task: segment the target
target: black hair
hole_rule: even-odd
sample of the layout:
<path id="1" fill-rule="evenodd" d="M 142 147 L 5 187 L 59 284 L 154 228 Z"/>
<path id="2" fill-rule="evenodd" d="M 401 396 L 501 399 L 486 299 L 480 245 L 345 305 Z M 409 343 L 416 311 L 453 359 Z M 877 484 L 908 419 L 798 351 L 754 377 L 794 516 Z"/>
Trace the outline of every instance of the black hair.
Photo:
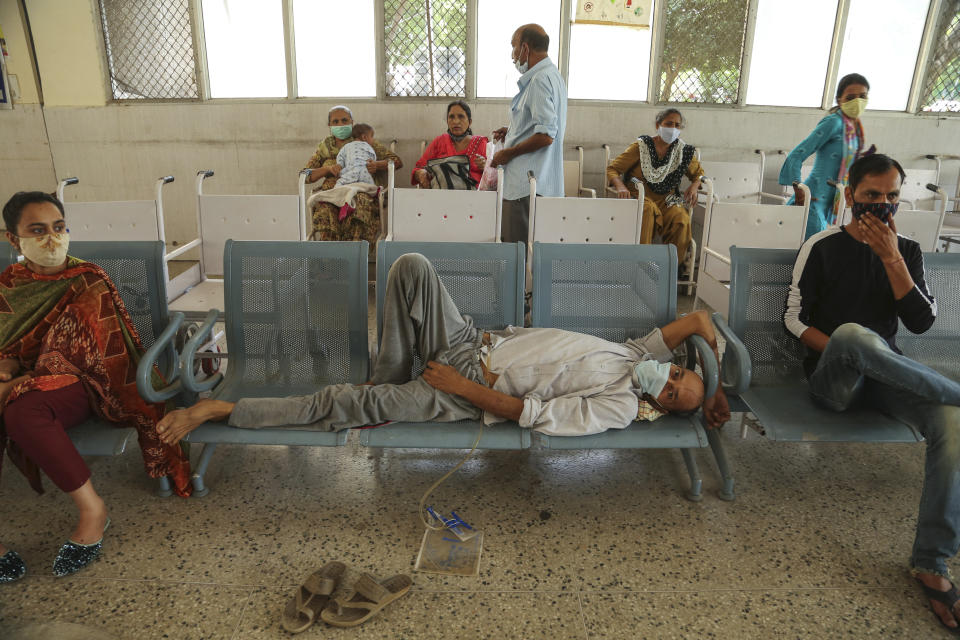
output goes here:
<path id="1" fill-rule="evenodd" d="M 456 100 L 448 103 L 446 112 L 448 117 L 452 106 L 457 106 L 461 107 L 464 111 L 468 119 L 468 121 L 472 120 L 472 115 L 471 110 L 469 106 L 465 101 L 461 100 Z M 473 135 L 472 129 L 468 126 L 465 132 L 468 135 Z"/>
<path id="2" fill-rule="evenodd" d="M 670 115 L 675 114 L 680 116 L 681 122 L 681 129 L 685 123 L 685 120 L 682 114 L 678 109 L 674 108 L 668 108 L 658 112 L 655 119 L 655 123 L 659 126 L 660 123 Z"/>
<path id="3" fill-rule="evenodd" d="M 19 223 L 24 209 L 31 204 L 50 203 L 56 206 L 62 216 L 65 216 L 63 204 L 54 196 L 48 193 L 37 191 L 21 191 L 14 194 L 3 207 L 2 214 L 6 230 L 16 235 Z"/>
<path id="4" fill-rule="evenodd" d="M 360 136 L 375 131 L 371 125 L 364 123 L 358 123 L 353 126 L 351 134 L 353 138 L 359 138 Z"/>
<path id="5" fill-rule="evenodd" d="M 896 168 L 900 175 L 902 185 L 905 178 L 905 173 L 899 162 L 885 154 L 875 153 L 860 158 L 854 162 L 849 171 L 848 183 L 852 193 L 857 187 L 864 177 L 868 175 L 876 175 L 888 172 L 891 168 Z"/>
<path id="6" fill-rule="evenodd" d="M 851 85 L 858 84 L 865 86 L 869 90 L 870 86 L 868 81 L 863 75 L 856 73 L 850 73 L 841 78 L 838 84 L 836 94 L 836 99 L 838 102 L 847 87 Z"/>
<path id="7" fill-rule="evenodd" d="M 520 43 L 527 43 L 531 51 L 542 52 L 547 52 L 550 40 L 548 35 L 537 27 L 528 25 L 521 30 L 520 35 Z"/>

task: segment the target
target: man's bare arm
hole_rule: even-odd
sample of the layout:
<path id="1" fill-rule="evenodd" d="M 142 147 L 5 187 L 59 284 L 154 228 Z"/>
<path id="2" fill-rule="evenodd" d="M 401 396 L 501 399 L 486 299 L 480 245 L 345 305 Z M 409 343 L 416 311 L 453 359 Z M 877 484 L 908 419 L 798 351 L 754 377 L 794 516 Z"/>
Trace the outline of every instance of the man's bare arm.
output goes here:
<path id="1" fill-rule="evenodd" d="M 706 341 L 713 351 L 719 365 L 720 360 L 715 332 L 708 312 L 704 310 L 699 310 L 682 317 L 664 326 L 661 330 L 665 344 L 669 349 L 673 350 L 689 337 L 693 335 L 698 335 Z"/>
<path id="2" fill-rule="evenodd" d="M 495 154 L 491 161 L 491 166 L 496 167 L 503 164 L 506 164 L 518 156 L 534 152 L 540 149 L 551 145 L 554 141 L 552 137 L 544 133 L 535 133 L 523 141 L 513 146 L 502 149 Z"/>
<path id="3" fill-rule="evenodd" d="M 806 346 L 818 352 L 823 352 L 826 347 L 830 337 L 815 327 L 809 327 L 805 330 L 804 330 L 800 337 L 801 342 Z"/>
<path id="4" fill-rule="evenodd" d="M 198 426 L 209 421 L 219 421 L 228 419 L 236 403 L 210 399 L 203 399 L 193 406 L 186 409 L 176 410 L 167 413 L 157 424 L 157 430 L 162 441 L 168 444 L 175 444 Z"/>
<path id="5" fill-rule="evenodd" d="M 524 405 L 523 400 L 489 388 L 469 380 L 464 377 L 451 366 L 431 361 L 424 372 L 423 377 L 428 384 L 439 390 L 462 397 L 478 408 L 503 418 L 518 421 L 522 413 Z"/>

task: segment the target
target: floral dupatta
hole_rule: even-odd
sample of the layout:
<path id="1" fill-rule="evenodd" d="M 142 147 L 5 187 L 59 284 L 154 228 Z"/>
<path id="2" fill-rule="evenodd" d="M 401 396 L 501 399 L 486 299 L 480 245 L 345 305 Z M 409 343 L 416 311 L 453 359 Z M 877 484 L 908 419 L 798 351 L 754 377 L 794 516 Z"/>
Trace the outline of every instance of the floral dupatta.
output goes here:
<path id="1" fill-rule="evenodd" d="M 860 119 L 852 120 L 842 113 L 840 113 L 844 127 L 844 152 L 836 181 L 837 185 L 833 205 L 833 219 L 829 222 L 833 226 L 840 217 L 844 209 L 845 197 L 844 191 L 848 183 L 849 168 L 859 157 L 863 147 L 864 139 L 864 131 Z"/>
<path id="2" fill-rule="evenodd" d="M 136 387 L 136 370 L 144 347 L 114 284 L 99 266 L 70 256 L 66 270 L 52 275 L 38 275 L 21 264 L 13 264 L 0 274 L 0 359 L 18 359 L 22 372 L 29 372 L 33 377 L 15 386 L 7 400 L 7 405 L 28 391 L 52 391 L 81 381 L 91 399 L 91 406 L 98 416 L 112 423 L 136 429 L 147 473 L 154 478 L 170 475 L 176 494 L 186 497 L 191 494 L 189 462 L 182 448 L 162 443 L 156 430 L 156 424 L 164 412 L 163 404 L 149 404 L 141 398 Z M 42 492 L 39 469 L 7 435 L 0 422 L 0 464 L 4 450 L 37 492 Z"/>

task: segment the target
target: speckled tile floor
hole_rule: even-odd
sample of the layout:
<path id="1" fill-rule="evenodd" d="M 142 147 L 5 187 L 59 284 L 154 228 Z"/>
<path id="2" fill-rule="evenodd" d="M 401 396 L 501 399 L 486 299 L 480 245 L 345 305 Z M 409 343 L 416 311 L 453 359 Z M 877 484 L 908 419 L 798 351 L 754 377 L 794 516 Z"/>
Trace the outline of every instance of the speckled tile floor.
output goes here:
<path id="1" fill-rule="evenodd" d="M 693 504 L 683 497 L 688 482 L 679 451 L 479 451 L 433 495 L 432 503 L 457 510 L 486 534 L 479 575 L 467 579 L 412 572 L 423 529 L 416 514 L 420 494 L 458 461 L 463 452 L 434 450 L 369 450 L 356 445 L 356 433 L 343 448 L 311 448 L 220 446 L 207 477 L 212 492 L 202 499 L 155 498 L 135 447 L 120 457 L 89 459 L 96 485 L 110 508 L 112 521 L 101 559 L 78 575 L 60 580 L 49 575 L 52 558 L 73 523 L 70 500 L 55 490 L 36 497 L 13 466 L 6 464 L 0 482 L 0 540 L 23 555 L 30 572 L 24 580 L 0 587 L 0 634 L 42 623 L 61 630 L 47 637 L 70 640 L 80 625 L 96 637 L 142 640 L 204 638 L 249 639 L 290 637 L 279 626 L 279 612 L 301 578 L 335 558 L 349 565 L 348 582 L 362 570 L 382 576 L 408 572 L 416 582 L 412 592 L 369 623 L 352 631 L 314 626 L 302 638 L 578 638 L 936 638 L 950 635 L 939 627 L 906 570 L 922 480 L 922 445 L 778 444 L 752 434 L 740 441 L 734 424 L 723 435 L 736 475 L 738 500 L 727 503 L 716 498 L 719 480 L 708 451 L 695 452 L 704 477 L 705 500 Z"/>

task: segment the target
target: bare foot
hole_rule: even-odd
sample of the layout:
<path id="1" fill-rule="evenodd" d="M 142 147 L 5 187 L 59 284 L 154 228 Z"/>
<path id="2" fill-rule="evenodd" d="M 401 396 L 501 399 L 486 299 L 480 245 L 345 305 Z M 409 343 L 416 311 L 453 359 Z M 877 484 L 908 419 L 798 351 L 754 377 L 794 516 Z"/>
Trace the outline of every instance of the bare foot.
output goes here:
<path id="1" fill-rule="evenodd" d="M 161 440 L 168 444 L 175 444 L 192 431 L 205 422 L 210 421 L 222 420 L 230 416 L 235 403 L 209 399 L 203 399 L 193 406 L 186 409 L 175 410 L 168 413 L 158 422 L 157 427 Z"/>
<path id="2" fill-rule="evenodd" d="M 960 616 L 960 611 L 956 605 L 952 612 L 945 604 L 931 599 L 929 601 L 932 609 L 941 620 L 946 627 L 953 628 L 957 628 L 959 623 L 957 621 Z M 916 579 L 928 587 L 937 590 L 945 592 L 951 588 L 951 583 L 944 577 L 933 574 L 919 572 L 915 574 Z"/>
<path id="3" fill-rule="evenodd" d="M 104 502 L 98 497 L 95 503 L 79 511 L 79 521 L 69 539 L 80 544 L 93 544 L 102 538 L 108 517 L 107 510 Z"/>

